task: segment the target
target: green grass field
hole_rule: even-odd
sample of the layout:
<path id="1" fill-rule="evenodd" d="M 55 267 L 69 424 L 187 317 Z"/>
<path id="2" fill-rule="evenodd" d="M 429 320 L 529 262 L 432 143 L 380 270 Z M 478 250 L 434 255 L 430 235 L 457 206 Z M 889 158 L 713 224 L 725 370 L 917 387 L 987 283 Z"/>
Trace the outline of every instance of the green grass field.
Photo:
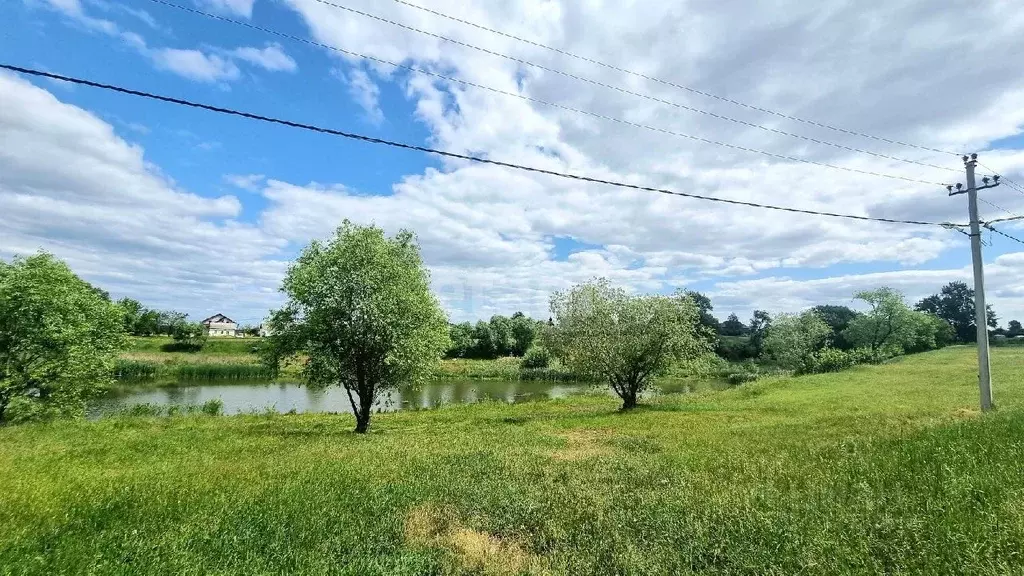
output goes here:
<path id="1" fill-rule="evenodd" d="M 371 435 L 355 436 L 351 417 L 331 415 L 145 418 L 74 421 L 0 428 L 0 574 L 688 574 L 1010 574 L 1024 571 L 1024 349 L 993 349 L 994 386 L 999 412 L 978 415 L 974 351 L 954 347 L 842 373 L 761 381 L 723 392 L 664 396 L 631 413 L 619 413 L 614 398 L 588 396 L 523 405 L 485 404 L 375 416 Z"/>

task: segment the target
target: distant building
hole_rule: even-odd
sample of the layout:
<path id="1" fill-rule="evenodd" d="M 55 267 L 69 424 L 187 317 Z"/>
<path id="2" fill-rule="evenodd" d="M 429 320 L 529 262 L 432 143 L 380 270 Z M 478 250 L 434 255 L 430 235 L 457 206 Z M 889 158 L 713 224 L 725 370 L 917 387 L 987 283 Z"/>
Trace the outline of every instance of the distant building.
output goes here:
<path id="1" fill-rule="evenodd" d="M 259 329 L 259 337 L 267 337 L 271 335 L 271 331 L 269 327 L 265 324 L 260 324 Z"/>
<path id="2" fill-rule="evenodd" d="M 201 324 L 205 326 L 209 336 L 216 337 L 236 337 L 238 330 L 238 326 L 235 321 L 222 314 L 217 314 L 202 321 Z"/>

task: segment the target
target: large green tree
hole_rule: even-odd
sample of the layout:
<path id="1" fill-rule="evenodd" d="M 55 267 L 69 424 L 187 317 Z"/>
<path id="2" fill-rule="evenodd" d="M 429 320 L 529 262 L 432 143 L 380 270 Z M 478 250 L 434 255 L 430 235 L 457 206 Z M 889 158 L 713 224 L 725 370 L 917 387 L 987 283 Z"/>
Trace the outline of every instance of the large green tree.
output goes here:
<path id="1" fill-rule="evenodd" d="M 917 319 L 905 301 L 902 292 L 888 287 L 882 287 L 874 290 L 855 293 L 855 298 L 864 302 L 870 307 L 869 311 L 852 320 L 842 335 L 854 346 L 870 348 L 874 352 L 882 351 L 891 354 L 902 354 L 916 339 Z"/>
<path id="2" fill-rule="evenodd" d="M 727 318 L 720 326 L 720 334 L 724 336 L 742 336 L 747 334 L 748 330 L 747 326 L 741 322 L 735 313 L 731 313 Z"/>
<path id="3" fill-rule="evenodd" d="M 555 325 L 544 332 L 548 347 L 572 372 L 608 382 L 623 402 L 623 410 L 636 407 L 638 397 L 651 383 L 655 376 L 664 372 L 673 362 L 697 357 L 710 352 L 711 348 L 699 325 L 699 311 L 690 295 L 680 292 L 672 296 L 653 295 L 635 296 L 611 285 L 607 280 L 599 279 L 576 286 L 569 290 L 552 294 L 550 304 Z"/>
<path id="4" fill-rule="evenodd" d="M 529 350 L 535 339 L 538 329 L 538 322 L 521 312 L 515 312 L 511 318 L 513 343 L 512 351 L 512 355 L 522 357 Z"/>
<path id="5" fill-rule="evenodd" d="M 809 310 L 799 314 L 780 314 L 773 319 L 764 339 L 763 354 L 774 363 L 787 369 L 796 369 L 804 359 L 828 345 L 832 334 L 831 328 L 816 312 Z"/>
<path id="6" fill-rule="evenodd" d="M 763 352 L 763 347 L 765 336 L 772 323 L 772 320 L 768 312 L 761 310 L 755 310 L 750 321 L 748 331 L 750 338 L 750 346 L 754 356 L 760 356 Z"/>
<path id="7" fill-rule="evenodd" d="M 698 310 L 698 324 L 705 329 L 700 332 L 712 341 L 716 340 L 716 335 L 720 329 L 719 322 L 712 313 L 713 311 L 713 305 L 710 298 L 701 292 L 688 290 L 683 293 L 692 299 Z"/>
<path id="8" fill-rule="evenodd" d="M 860 314 L 846 306 L 838 305 L 819 305 L 810 309 L 815 313 L 829 326 L 832 331 L 832 345 L 833 347 L 845 350 L 853 347 L 846 340 L 843 334 L 849 324 Z"/>
<path id="9" fill-rule="evenodd" d="M 1007 335 L 1013 337 L 1024 335 L 1024 327 L 1022 327 L 1021 322 L 1017 320 L 1012 320 L 1008 322 L 1008 326 Z"/>
<path id="10" fill-rule="evenodd" d="M 964 282 L 954 281 L 944 286 L 939 293 L 930 296 L 922 300 L 915 305 L 916 310 L 933 314 L 947 321 L 953 327 L 958 342 L 975 342 L 977 338 L 974 297 L 976 292 Z M 986 316 L 988 325 L 994 329 L 997 325 L 997 318 L 991 306 L 987 306 Z"/>
<path id="11" fill-rule="evenodd" d="M 100 392 L 111 382 L 114 364 L 119 352 L 128 346 L 121 308 L 104 297 L 103 293 L 77 277 L 66 265 L 48 254 L 41 254 L 0 263 L 0 422 L 29 420 L 81 414 L 88 399 Z"/>
<path id="12" fill-rule="evenodd" d="M 360 226 L 346 220 L 328 242 L 313 241 L 289 269 L 282 287 L 289 300 L 285 307 L 272 313 L 269 323 L 272 335 L 263 355 L 275 361 L 285 355 L 301 351 L 309 356 L 304 371 L 312 386 L 341 385 L 346 391 L 357 422 L 355 432 L 368 432 L 373 407 L 389 391 L 401 385 L 415 383 L 428 373 L 450 345 L 447 320 L 429 286 L 429 279 L 413 234 L 404 230 L 390 238 L 377 226 Z"/>

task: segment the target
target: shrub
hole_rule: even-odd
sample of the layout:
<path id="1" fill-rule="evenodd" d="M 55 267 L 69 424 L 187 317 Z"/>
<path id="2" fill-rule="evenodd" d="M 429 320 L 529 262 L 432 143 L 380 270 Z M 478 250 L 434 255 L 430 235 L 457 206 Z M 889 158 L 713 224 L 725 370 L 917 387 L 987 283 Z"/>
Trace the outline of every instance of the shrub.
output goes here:
<path id="1" fill-rule="evenodd" d="M 200 410 L 203 414 L 210 416 L 220 416 L 223 412 L 223 401 L 218 398 L 208 400 L 208 401 L 201 405 Z"/>
<path id="2" fill-rule="evenodd" d="M 756 381 L 761 376 L 756 372 L 736 372 L 727 375 L 726 380 L 729 384 L 734 386 Z"/>
<path id="3" fill-rule="evenodd" d="M 199 323 L 179 322 L 173 328 L 173 345 L 174 351 L 191 352 L 196 352 L 201 351 L 207 340 L 207 335 L 205 327 Z"/>
<path id="4" fill-rule="evenodd" d="M 802 374 L 837 372 L 851 368 L 856 364 L 855 356 L 849 352 L 829 347 L 823 349 L 808 355 L 804 358 L 798 372 Z"/>
<path id="5" fill-rule="evenodd" d="M 550 361 L 550 354 L 546 348 L 535 346 L 529 349 L 524 356 L 521 362 L 521 368 L 525 369 L 548 368 Z"/>

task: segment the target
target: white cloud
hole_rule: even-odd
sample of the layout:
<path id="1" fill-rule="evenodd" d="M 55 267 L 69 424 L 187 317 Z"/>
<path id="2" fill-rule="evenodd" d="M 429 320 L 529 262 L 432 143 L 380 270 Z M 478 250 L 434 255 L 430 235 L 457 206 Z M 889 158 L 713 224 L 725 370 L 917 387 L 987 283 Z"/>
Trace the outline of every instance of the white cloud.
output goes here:
<path id="1" fill-rule="evenodd" d="M 257 233 L 299 244 L 328 233 L 343 218 L 417 231 L 445 304 L 463 319 L 521 308 L 542 315 L 548 292 L 600 273 L 638 290 L 665 290 L 697 281 L 715 282 L 716 312 L 797 307 L 831 298 L 848 300 L 854 288 L 890 282 L 914 294 L 932 292 L 949 280 L 963 277 L 967 246 L 963 237 L 941 229 L 839 220 L 716 204 L 444 160 L 440 167 L 397 178 L 388 196 L 375 197 L 346 187 L 346 181 L 301 185 L 305 180 L 240 180 L 234 184 L 262 191 L 266 201 Z M 1024 83 L 1008 55 L 1024 50 L 1024 14 L 1009 3 L 990 0 L 974 3 L 970 10 L 937 10 L 926 0 L 866 6 L 841 0 L 679 6 L 667 2 L 595 3 L 576 0 L 527 0 L 515 3 L 437 0 L 432 8 L 619 66 L 746 102 L 884 137 L 957 151 L 985 148 L 994 140 L 1021 133 Z M 393 70 L 329 52 L 354 97 L 372 119 L 387 114 L 395 124 L 418 120 L 432 146 L 551 169 L 664 187 L 704 195 L 864 215 L 947 221 L 966 219 L 963 197 L 950 198 L 937 186 L 884 179 L 781 160 L 592 118 L 446 81 Z M 391 3 L 353 0 L 353 6 L 463 41 L 657 97 L 797 133 L 952 168 L 949 172 L 817 145 L 600 88 L 393 27 L 308 0 L 284 0 L 299 14 L 317 41 L 380 58 L 437 71 L 451 77 L 636 122 L 820 162 L 937 181 L 961 179 L 959 159 L 796 123 L 622 74 Z M 991 292 L 1001 316 L 1024 316 L 1014 262 L 999 239 L 988 254 Z M 381 112 L 378 82 L 395 82 L 415 109 L 413 120 Z M 1011 177 L 1024 182 L 1024 150 L 982 152 L 983 162 Z M 986 200 L 1018 213 L 1024 211 L 1024 197 L 1004 187 L 984 192 Z M 247 63 L 233 49 L 203 48 L 202 58 L 215 55 L 241 71 Z M 220 9 L 249 17 L 253 3 L 219 1 Z M 554 256 L 565 237 L 581 244 L 567 259 Z M 838 273 L 829 267 L 846 264 L 855 270 L 893 270 L 881 275 Z M 373 149 L 385 164 L 394 151 Z M 322 141 L 306 140 L 311 154 Z"/>
<path id="2" fill-rule="evenodd" d="M 235 222 L 242 206 L 234 196 L 206 198 L 179 189 L 146 161 L 142 149 L 117 137 L 112 126 L 82 109 L 60 102 L 46 91 L 8 74 L 0 74 L 0 140 L 19 144 L 1 148 L 0 157 L 0 252 L 5 258 L 46 248 L 67 261 L 79 274 L 119 295 L 129 295 L 157 306 L 181 308 L 198 315 L 213 309 L 244 310 L 243 314 L 258 316 L 278 300 L 273 291 L 283 274 L 285 264 L 275 258 L 285 242 L 265 234 L 255 226 Z"/>
<path id="3" fill-rule="evenodd" d="M 293 72 L 297 70 L 297 65 L 295 61 L 283 51 L 280 45 L 276 44 L 270 44 L 261 49 L 250 47 L 242 47 L 232 50 L 231 53 L 235 58 L 241 59 L 270 71 L 282 71 Z"/>
<path id="4" fill-rule="evenodd" d="M 252 192 L 257 191 L 259 187 L 265 180 L 265 176 L 261 174 L 254 174 L 238 175 L 230 174 L 223 177 L 226 182 L 238 188 Z"/>
<path id="5" fill-rule="evenodd" d="M 197 3 L 212 8 L 221 12 L 242 16 L 246 18 L 251 18 L 255 0 L 196 0 Z"/>
<path id="6" fill-rule="evenodd" d="M 232 81 L 242 77 L 236 61 L 243 61 L 266 70 L 293 72 L 297 70 L 297 64 L 278 43 L 268 43 L 264 48 L 242 47 L 231 49 L 214 48 L 206 50 L 150 47 L 144 37 L 134 31 L 124 30 L 112 21 L 93 17 L 86 13 L 80 0 L 44 0 L 49 7 L 61 13 L 71 21 L 88 29 L 119 39 L 126 45 L 152 61 L 157 67 L 194 81 L 216 83 Z M 159 27 L 154 18 L 146 11 L 121 5 L 108 3 L 104 0 L 90 0 L 94 4 L 107 11 L 119 10 L 131 15 L 153 28 Z M 252 0 L 209 0 L 210 4 L 220 9 L 251 16 Z"/>
<path id="7" fill-rule="evenodd" d="M 237 79 L 240 74 L 238 67 L 230 60 L 214 54 L 208 54 L 198 50 L 163 48 L 149 51 L 153 61 L 160 67 L 192 80 L 207 82 L 218 82 Z"/>
<path id="8" fill-rule="evenodd" d="M 363 108 L 369 121 L 374 124 L 379 124 L 385 119 L 379 104 L 379 97 L 380 91 L 378 86 L 363 69 L 353 68 L 347 75 L 342 72 L 338 74 L 348 85 L 350 95 L 357 104 Z"/>

